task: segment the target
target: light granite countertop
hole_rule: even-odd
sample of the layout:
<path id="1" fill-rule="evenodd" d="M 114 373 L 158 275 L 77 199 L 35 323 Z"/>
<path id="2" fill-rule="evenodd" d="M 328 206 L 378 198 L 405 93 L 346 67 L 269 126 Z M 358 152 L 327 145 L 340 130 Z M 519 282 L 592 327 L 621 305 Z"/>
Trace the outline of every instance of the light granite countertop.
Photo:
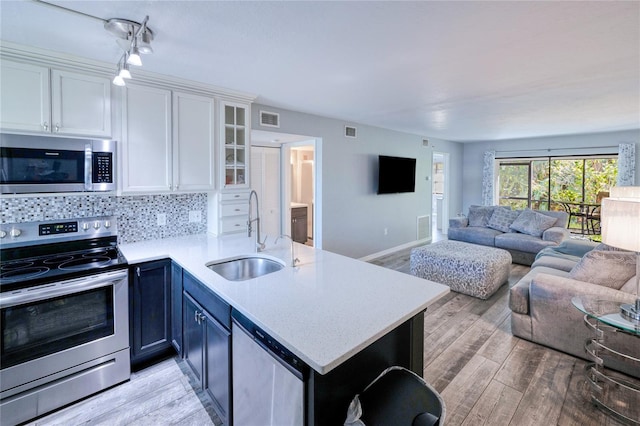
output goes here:
<path id="1" fill-rule="evenodd" d="M 295 256 L 301 260 L 295 267 L 291 267 L 290 241 L 281 241 L 277 245 L 268 240 L 267 249 L 258 255 L 276 258 L 286 263 L 286 268 L 248 281 L 234 282 L 224 279 L 206 267 L 205 263 L 244 254 L 254 254 L 253 240 L 243 235 L 216 237 L 205 234 L 123 244 L 118 246 L 130 264 L 166 258 L 170 258 L 294 353 L 320 374 L 327 373 L 449 292 L 449 287 L 361 261 L 295 243 Z"/>

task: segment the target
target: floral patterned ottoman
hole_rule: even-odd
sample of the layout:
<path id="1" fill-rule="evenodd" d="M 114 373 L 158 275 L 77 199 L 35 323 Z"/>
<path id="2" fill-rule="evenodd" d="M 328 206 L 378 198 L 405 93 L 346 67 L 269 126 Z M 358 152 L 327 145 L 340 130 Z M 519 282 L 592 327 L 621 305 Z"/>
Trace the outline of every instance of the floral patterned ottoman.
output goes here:
<path id="1" fill-rule="evenodd" d="M 512 259 L 510 253 L 505 250 L 462 242 L 445 240 L 413 249 L 410 256 L 410 273 L 416 276 L 447 285 L 455 291 L 483 299 L 487 299 L 503 284 L 508 280 Z"/>

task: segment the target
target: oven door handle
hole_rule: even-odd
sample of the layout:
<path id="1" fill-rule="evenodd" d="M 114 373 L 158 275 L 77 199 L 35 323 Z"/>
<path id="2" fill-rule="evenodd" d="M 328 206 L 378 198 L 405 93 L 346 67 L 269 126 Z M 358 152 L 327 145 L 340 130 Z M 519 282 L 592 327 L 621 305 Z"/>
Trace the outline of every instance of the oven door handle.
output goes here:
<path id="1" fill-rule="evenodd" d="M 109 272 L 94 276 L 86 277 L 53 283 L 26 289 L 14 294 L 0 294 L 0 309 L 9 308 L 11 307 L 67 295 L 83 291 L 114 285 L 126 278 L 128 274 L 127 270 L 119 271 Z"/>

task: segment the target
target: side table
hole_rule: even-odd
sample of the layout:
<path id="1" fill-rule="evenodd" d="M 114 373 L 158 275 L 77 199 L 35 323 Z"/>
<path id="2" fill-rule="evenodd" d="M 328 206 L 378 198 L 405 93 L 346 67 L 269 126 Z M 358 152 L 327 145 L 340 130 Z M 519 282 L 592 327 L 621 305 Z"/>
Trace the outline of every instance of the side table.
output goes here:
<path id="1" fill-rule="evenodd" d="M 617 372 L 610 369 L 605 364 L 605 358 L 627 364 L 640 372 L 640 359 L 626 353 L 622 353 L 616 348 L 610 346 L 607 336 L 613 333 L 624 333 L 630 339 L 636 339 L 640 346 L 640 325 L 628 321 L 620 315 L 620 302 L 603 300 L 595 296 L 577 296 L 572 299 L 573 305 L 585 314 L 584 319 L 585 325 L 593 332 L 593 336 L 585 341 L 585 350 L 591 362 L 585 368 L 586 377 L 591 386 L 590 398 L 593 403 L 604 411 L 621 421 L 633 425 L 640 425 L 640 380 Z"/>

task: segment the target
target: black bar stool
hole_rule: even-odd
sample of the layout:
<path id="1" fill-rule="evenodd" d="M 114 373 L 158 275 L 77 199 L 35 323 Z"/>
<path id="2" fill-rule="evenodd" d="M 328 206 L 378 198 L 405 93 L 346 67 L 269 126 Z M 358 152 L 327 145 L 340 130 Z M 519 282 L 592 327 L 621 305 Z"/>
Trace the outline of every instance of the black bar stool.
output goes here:
<path id="1" fill-rule="evenodd" d="M 382 373 L 360 394 L 355 396 L 349 407 L 345 426 L 440 426 L 444 424 L 445 416 L 445 404 L 440 395 L 418 375 L 411 371 L 401 367 L 390 367 Z"/>

